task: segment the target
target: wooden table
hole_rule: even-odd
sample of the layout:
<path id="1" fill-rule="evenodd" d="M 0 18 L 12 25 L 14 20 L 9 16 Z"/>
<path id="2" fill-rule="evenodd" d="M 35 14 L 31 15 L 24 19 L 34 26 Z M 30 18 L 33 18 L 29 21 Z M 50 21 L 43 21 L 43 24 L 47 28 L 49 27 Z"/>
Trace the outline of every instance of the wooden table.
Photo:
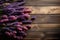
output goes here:
<path id="1" fill-rule="evenodd" d="M 25 5 L 26 7 L 29 7 L 32 10 L 31 17 L 34 16 L 36 17 L 36 20 L 31 24 L 32 27 L 31 30 L 28 31 L 27 33 L 28 33 L 27 37 L 24 40 L 60 40 L 60 38 L 59 37 L 60 37 L 60 33 L 59 33 L 60 32 L 60 6 L 59 6 L 60 5 L 60 0 L 25 0 L 26 1 L 26 4 Z M 59 35 L 57 36 L 57 35 Z M 59 36 L 59 37 L 58 36 Z"/>

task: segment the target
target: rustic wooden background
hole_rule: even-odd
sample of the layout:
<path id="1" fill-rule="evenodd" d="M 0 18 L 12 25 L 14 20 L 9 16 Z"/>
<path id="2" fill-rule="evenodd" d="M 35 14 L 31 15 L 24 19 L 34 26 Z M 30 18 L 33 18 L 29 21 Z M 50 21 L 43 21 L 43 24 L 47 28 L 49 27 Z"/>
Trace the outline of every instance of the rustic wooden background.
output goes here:
<path id="1" fill-rule="evenodd" d="M 60 0 L 25 0 L 26 4 L 24 5 L 32 10 L 31 15 L 31 17 L 34 16 L 36 17 L 36 20 L 30 25 L 32 26 L 31 30 L 30 30 L 27 32 L 28 34 L 26 38 L 23 40 L 60 40 Z"/>

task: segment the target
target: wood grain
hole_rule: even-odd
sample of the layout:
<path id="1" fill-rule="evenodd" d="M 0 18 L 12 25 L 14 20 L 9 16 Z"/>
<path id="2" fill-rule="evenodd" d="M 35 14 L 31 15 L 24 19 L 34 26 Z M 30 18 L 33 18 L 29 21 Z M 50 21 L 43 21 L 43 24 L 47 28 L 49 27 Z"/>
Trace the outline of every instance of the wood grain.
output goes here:
<path id="1" fill-rule="evenodd" d="M 25 6 L 27 7 L 32 11 L 31 14 L 60 14 L 60 6 Z"/>
<path id="2" fill-rule="evenodd" d="M 32 10 L 31 15 L 31 17 L 34 16 L 36 17 L 36 19 L 31 25 L 32 28 L 26 33 L 28 34 L 27 37 L 23 40 L 59 40 L 60 38 L 54 37 L 54 34 L 57 34 L 55 36 L 59 34 L 60 35 L 59 31 L 60 33 L 60 5 L 59 7 L 60 3 L 60 0 L 25 0 L 26 2 L 27 3 L 23 6 L 30 8 Z M 46 22 L 51 22 L 49 23 Z M 59 15 L 58 16 L 58 14 L 59 14 Z"/>
<path id="3" fill-rule="evenodd" d="M 60 24 L 60 15 L 54 14 L 56 15 L 49 15 L 45 14 L 47 15 L 43 14 L 32 14 L 31 17 L 34 17 L 32 16 L 36 17 L 36 20 L 32 23 L 37 24 Z"/>
<path id="4" fill-rule="evenodd" d="M 33 5 L 38 6 L 45 6 L 49 5 L 49 6 L 53 5 L 57 6 L 55 5 L 60 5 L 60 0 L 25 0 L 26 2 L 25 6 L 26 5 L 30 5 L 35 6 Z"/>

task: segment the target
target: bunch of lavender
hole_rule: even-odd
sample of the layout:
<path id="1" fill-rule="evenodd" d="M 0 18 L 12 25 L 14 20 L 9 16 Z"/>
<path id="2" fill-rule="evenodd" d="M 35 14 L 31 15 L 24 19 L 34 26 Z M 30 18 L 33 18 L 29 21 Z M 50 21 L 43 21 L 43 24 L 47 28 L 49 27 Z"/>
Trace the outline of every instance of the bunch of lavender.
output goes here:
<path id="1" fill-rule="evenodd" d="M 3 10 L 1 12 L 2 13 L 0 18 L 0 26 L 1 26 L 1 30 L 0 30 L 0 38 L 1 38 L 1 40 L 23 40 L 27 36 L 27 32 L 31 28 L 31 26 L 27 24 L 31 24 L 33 22 L 33 20 L 35 20 L 35 17 L 30 18 L 30 13 L 31 13 L 31 10 L 29 10 L 30 9 L 23 6 L 25 2 L 24 0 L 16 0 L 15 2 L 14 0 L 2 0 L 0 2 L 2 4 L 1 6 L 3 7 L 1 9 Z M 30 19 L 29 18 L 30 18 Z"/>

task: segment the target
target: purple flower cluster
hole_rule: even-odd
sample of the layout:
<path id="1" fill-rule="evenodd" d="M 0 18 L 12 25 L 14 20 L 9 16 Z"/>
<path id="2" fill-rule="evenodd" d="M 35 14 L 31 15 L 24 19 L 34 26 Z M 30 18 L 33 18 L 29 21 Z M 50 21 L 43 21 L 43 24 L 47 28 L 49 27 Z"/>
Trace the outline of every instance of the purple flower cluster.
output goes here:
<path id="1" fill-rule="evenodd" d="M 31 24 L 33 21 L 34 19 L 35 21 L 35 17 L 30 18 L 31 9 L 30 11 L 29 8 L 27 8 L 23 6 L 25 2 L 24 0 L 19 0 L 12 2 L 11 1 L 13 0 L 1 0 L 0 3 L 2 3 L 3 7 L 3 12 L 0 18 L 0 26 L 2 27 L 0 31 L 0 39 L 3 40 L 22 40 L 27 36 L 27 32 L 31 27 L 31 26 L 27 24 Z M 10 4 L 7 3 L 8 1 L 9 3 Z M 4 4 L 4 5 L 3 6 L 3 4 Z"/>

